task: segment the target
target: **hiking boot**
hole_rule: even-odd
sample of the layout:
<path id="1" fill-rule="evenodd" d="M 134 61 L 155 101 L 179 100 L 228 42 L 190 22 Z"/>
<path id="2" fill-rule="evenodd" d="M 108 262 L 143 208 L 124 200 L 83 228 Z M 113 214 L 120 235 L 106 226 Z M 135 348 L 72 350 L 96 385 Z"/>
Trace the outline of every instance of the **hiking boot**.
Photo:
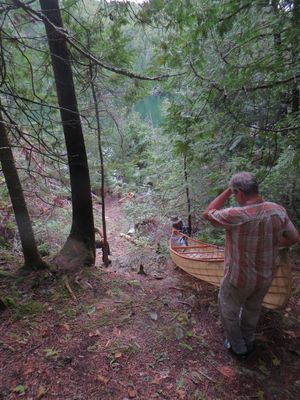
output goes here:
<path id="1" fill-rule="evenodd" d="M 232 349 L 231 348 L 231 345 L 228 339 L 226 337 L 224 340 L 224 348 L 228 350 Z"/>
<path id="2" fill-rule="evenodd" d="M 246 344 L 248 352 L 251 353 L 255 352 L 256 350 L 256 344 L 254 340 L 253 342 L 249 343 Z"/>
<path id="3" fill-rule="evenodd" d="M 249 351 L 249 348 L 247 352 L 243 353 L 238 353 L 233 350 L 231 345 L 228 339 L 226 337 L 224 341 L 224 346 L 229 352 L 229 353 L 239 360 L 245 361 L 249 359 L 253 352 L 254 351 Z"/>

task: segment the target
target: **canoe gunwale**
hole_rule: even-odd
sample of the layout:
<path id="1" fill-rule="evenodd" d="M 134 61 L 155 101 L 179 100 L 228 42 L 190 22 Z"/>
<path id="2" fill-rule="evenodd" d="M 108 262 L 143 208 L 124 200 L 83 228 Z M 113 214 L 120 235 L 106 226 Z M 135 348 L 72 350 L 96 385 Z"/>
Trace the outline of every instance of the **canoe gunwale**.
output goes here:
<path id="1" fill-rule="evenodd" d="M 220 257 L 212 258 L 208 256 L 206 257 L 201 257 L 201 261 L 200 259 L 193 259 L 187 255 L 189 254 L 176 251 L 178 249 L 182 250 L 193 249 L 206 249 L 211 248 L 212 250 L 223 251 L 224 253 L 224 247 L 206 243 L 199 240 L 193 239 L 179 231 L 173 228 L 171 236 L 169 240 L 169 250 L 179 256 L 179 257 L 191 260 L 202 262 L 224 262 L 224 257 Z M 196 245 L 186 246 L 182 246 L 172 245 L 172 238 L 174 235 L 183 237 L 190 241 L 197 243 Z"/>

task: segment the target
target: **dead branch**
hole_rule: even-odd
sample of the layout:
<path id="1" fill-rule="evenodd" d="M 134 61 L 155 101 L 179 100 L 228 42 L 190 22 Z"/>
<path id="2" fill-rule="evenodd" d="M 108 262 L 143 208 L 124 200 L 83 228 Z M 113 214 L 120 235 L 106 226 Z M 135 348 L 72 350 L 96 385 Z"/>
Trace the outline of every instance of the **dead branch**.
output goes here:
<path id="1" fill-rule="evenodd" d="M 136 245 L 138 244 L 132 237 L 126 234 L 122 233 L 120 233 L 120 236 L 124 238 L 130 242 Z"/>
<path id="2" fill-rule="evenodd" d="M 77 301 L 77 298 L 73 291 L 71 287 L 67 276 L 64 276 L 63 279 L 64 285 L 69 293 L 71 298 L 76 301 Z"/>

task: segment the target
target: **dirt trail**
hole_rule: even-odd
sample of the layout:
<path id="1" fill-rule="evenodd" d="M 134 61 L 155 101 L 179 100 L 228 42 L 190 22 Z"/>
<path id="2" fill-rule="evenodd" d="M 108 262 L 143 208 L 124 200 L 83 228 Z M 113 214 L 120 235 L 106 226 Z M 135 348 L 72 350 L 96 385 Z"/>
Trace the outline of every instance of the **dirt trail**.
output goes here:
<path id="1" fill-rule="evenodd" d="M 28 400 L 44 399 L 49 400 L 143 400 L 166 399 L 170 400 L 231 399 L 260 399 L 295 400 L 300 398 L 299 366 L 300 310 L 299 293 L 294 295 L 286 312 L 263 311 L 258 331 L 258 356 L 247 364 L 240 364 L 223 349 L 221 329 L 217 307 L 217 289 L 187 276 L 174 267 L 167 254 L 157 254 L 155 247 L 136 246 L 120 236 L 120 232 L 126 233 L 128 224 L 119 203 L 111 198 L 107 205 L 109 241 L 112 251 L 112 263 L 108 269 L 101 266 L 101 251 L 98 251 L 96 267 L 85 271 L 71 281 L 76 300 L 71 298 L 62 281 L 45 280 L 26 292 L 22 288 L 22 284 L 14 282 L 5 288 L 16 301 L 15 306 L 3 312 L 0 330 L 0 399 L 11 400 L 22 398 Z"/>
<path id="2" fill-rule="evenodd" d="M 128 221 L 126 219 L 123 212 L 123 202 L 119 203 L 118 200 L 110 197 L 106 198 L 106 208 L 108 240 L 110 245 L 113 257 L 117 257 L 125 253 L 128 246 L 128 242 L 120 236 L 120 233 L 125 233 L 128 231 L 129 227 Z"/>

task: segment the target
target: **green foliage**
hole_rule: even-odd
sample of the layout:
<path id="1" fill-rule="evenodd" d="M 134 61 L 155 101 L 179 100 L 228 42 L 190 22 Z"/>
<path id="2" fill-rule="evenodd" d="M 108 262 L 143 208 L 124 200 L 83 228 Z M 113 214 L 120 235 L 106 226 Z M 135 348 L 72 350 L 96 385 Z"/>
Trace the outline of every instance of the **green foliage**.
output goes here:
<path id="1" fill-rule="evenodd" d="M 201 232 L 200 231 L 196 238 L 204 242 L 213 244 L 224 247 L 225 238 L 225 234 L 223 230 L 219 229 L 220 230 L 215 229 L 208 225 L 204 226 L 206 227 L 202 227 Z"/>
<path id="2" fill-rule="evenodd" d="M 63 311 L 64 316 L 69 319 L 73 319 L 77 314 L 77 310 L 73 308 L 65 308 Z"/>
<path id="3" fill-rule="evenodd" d="M 20 396 L 24 395 L 27 389 L 27 386 L 25 385 L 17 385 L 17 386 L 13 388 L 13 392 L 18 394 Z"/>
<path id="4" fill-rule="evenodd" d="M 8 249 L 11 239 L 15 236 L 16 228 L 16 224 L 14 218 L 12 209 L 7 198 L 7 190 L 2 190 L 0 185 L 0 248 L 4 249 Z M 1 184 L 1 177 L 0 182 Z"/>
<path id="5" fill-rule="evenodd" d="M 54 359 L 56 360 L 58 358 L 61 351 L 53 348 L 48 348 L 46 349 L 45 350 L 45 357 L 48 359 Z"/>
<path id="6" fill-rule="evenodd" d="M 200 175 L 207 186 L 206 196 L 202 187 L 201 193 L 191 182 L 192 190 L 199 199 L 202 209 L 211 197 L 226 185 L 230 174 L 239 170 L 248 170 L 256 172 L 262 184 L 262 191 L 276 201 L 283 201 L 294 217 L 298 219 L 296 208 L 291 206 L 292 201 L 284 201 L 284 191 L 289 193 L 289 179 L 294 204 L 298 204 L 297 185 L 294 180 L 298 171 L 287 154 L 287 149 L 292 147 L 294 151 L 293 160 L 299 160 L 299 105 L 295 107 L 299 93 L 293 92 L 293 77 L 299 69 L 299 46 L 294 42 L 295 34 L 299 34 L 299 4 L 295 3 L 292 8 L 286 8 L 279 2 L 217 2 L 209 1 L 201 2 L 189 1 L 189 7 L 181 7 L 182 2 L 174 1 L 167 2 L 151 2 L 143 10 L 151 20 L 158 23 L 159 18 L 167 29 L 161 37 L 161 45 L 156 47 L 158 57 L 163 60 L 165 66 L 186 74 L 163 86 L 173 93 L 167 112 L 164 130 L 169 137 L 175 156 L 186 155 L 188 159 L 188 168 L 190 176 Z M 287 156 L 290 162 L 288 182 L 278 192 L 279 181 L 277 177 L 286 173 L 284 161 Z"/>
<path id="7" fill-rule="evenodd" d="M 38 250 L 41 256 L 42 257 L 46 256 L 50 254 L 50 248 L 48 243 L 40 243 L 42 244 L 38 245 Z"/>
<path id="8" fill-rule="evenodd" d="M 16 318 L 19 319 L 38 316 L 42 314 L 47 311 L 48 306 L 46 304 L 38 302 L 39 301 L 30 300 L 29 301 L 23 304 L 19 305 L 16 309 Z"/>
<path id="9" fill-rule="evenodd" d="M 17 306 L 16 301 L 16 299 L 10 296 L 5 296 L 7 297 L 1 297 L 2 302 L 4 303 L 6 307 L 16 308 L 15 307 Z"/>
<path id="10" fill-rule="evenodd" d="M 141 121 L 139 115 L 136 113 L 131 113 L 130 118 L 124 119 L 124 124 L 122 128 L 122 133 L 119 129 L 118 136 L 115 138 L 116 142 L 111 144 L 111 153 L 107 165 L 110 176 L 112 177 L 111 182 L 112 185 L 120 185 L 120 189 L 125 191 L 132 191 L 136 192 L 137 188 L 141 187 L 147 183 L 147 168 L 148 164 L 147 153 L 147 148 L 149 144 L 149 136 L 150 127 L 145 123 Z"/>
<path id="11" fill-rule="evenodd" d="M 65 241 L 69 233 L 70 227 L 69 222 L 71 218 L 71 211 L 68 206 L 65 208 L 58 208 L 54 210 L 51 216 L 52 218 L 44 220 L 45 219 L 40 219 L 36 220 L 33 227 L 36 234 L 38 238 L 38 248 L 42 255 L 47 255 L 52 254 L 58 251 L 61 247 Z"/>
<path id="12" fill-rule="evenodd" d="M 128 215 L 135 223 L 147 218 L 160 218 L 164 222 L 174 212 L 187 219 L 187 189 L 191 200 L 191 212 L 199 216 L 209 201 L 225 187 L 231 174 L 240 170 L 250 170 L 258 175 L 265 198 L 283 203 L 294 220 L 300 221 L 299 209 L 300 117 L 297 91 L 299 87 L 299 2 L 236 1 L 152 0 L 140 6 L 120 2 L 65 0 L 61 3 L 65 29 L 80 46 L 106 64 L 154 76 L 167 72 L 173 74 L 173 78 L 154 82 L 131 79 L 93 65 L 91 74 L 89 60 L 70 46 L 73 63 L 74 78 L 85 135 L 92 186 L 98 188 L 100 184 L 99 152 L 94 104 L 91 92 L 91 78 L 95 86 L 105 167 L 105 184 L 122 195 L 132 190 L 139 200 L 125 205 Z M 58 123 L 60 113 L 56 108 L 54 80 L 49 68 L 50 56 L 43 40 L 31 39 L 42 37 L 44 31 L 41 25 L 32 23 L 23 10 L 9 10 L 9 18 L 0 17 L 5 38 L 3 55 L 7 65 L 4 91 L 20 95 L 29 101 L 2 96 L 1 100 L 8 113 L 22 128 L 22 132 L 15 131 L 11 141 L 21 149 L 16 154 L 18 165 L 25 166 L 20 172 L 25 190 L 32 191 L 32 186 L 27 182 L 34 182 L 36 193 L 51 203 L 49 183 L 55 183 L 57 195 L 70 196 L 59 189 L 69 184 L 62 129 Z M 63 211 L 44 221 L 35 216 L 34 226 L 39 238 L 39 249 L 45 253 L 58 250 L 68 233 L 68 222 L 71 216 Z M 159 106 L 162 115 L 161 124 L 150 123 L 147 110 L 140 113 L 134 112 L 151 97 L 165 99 Z M 7 192 L 0 177 L 0 204 L 7 201 Z M 48 243 L 49 237 L 60 232 L 58 243 Z M 214 240 L 212 232 L 202 228 L 204 237 Z M 2 225 L 14 230 L 11 220 Z M 221 240 L 216 232 L 217 243 Z"/>

